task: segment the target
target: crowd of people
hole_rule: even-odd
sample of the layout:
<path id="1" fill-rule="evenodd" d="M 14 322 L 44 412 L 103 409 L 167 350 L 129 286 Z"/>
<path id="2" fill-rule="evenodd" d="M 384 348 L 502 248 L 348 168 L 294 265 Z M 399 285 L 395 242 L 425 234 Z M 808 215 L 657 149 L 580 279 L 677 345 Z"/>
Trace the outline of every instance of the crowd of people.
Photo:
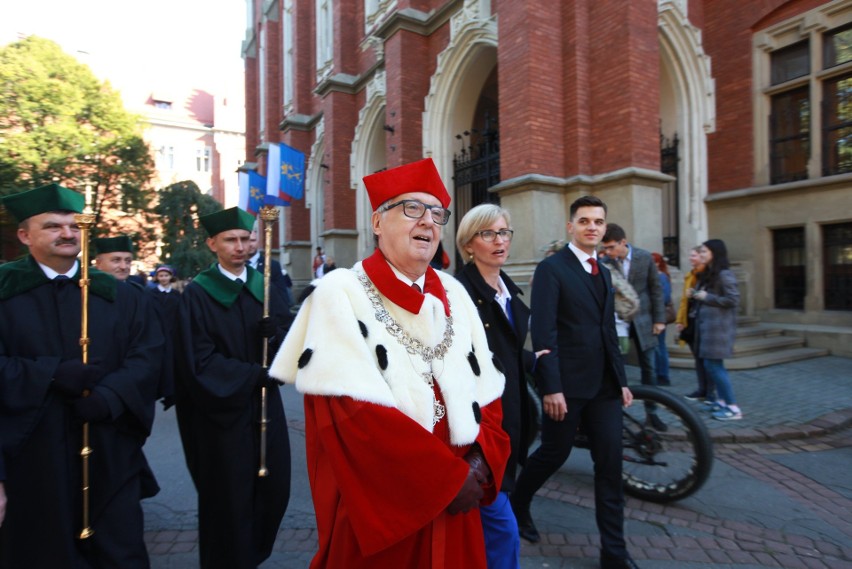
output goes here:
<path id="1" fill-rule="evenodd" d="M 449 195 L 430 158 L 367 176 L 364 181 L 371 204 L 376 251 L 349 269 L 339 269 L 320 246 L 312 261 L 313 281 L 303 293 L 294 319 L 292 282 L 274 259 L 267 287 L 256 219 L 236 207 L 200 217 L 216 261 L 179 291 L 173 266 L 158 265 L 148 287 L 132 281 L 133 245 L 127 236 L 93 239 L 94 267 L 81 267 L 80 194 L 55 184 L 3 198 L 4 207 L 19 221 L 18 239 L 30 249 L 26 257 L 0 266 L 0 322 L 0 356 L 0 568 L 149 568 L 140 501 L 160 490 L 142 450 L 152 425 L 157 401 L 176 412 L 186 463 L 198 496 L 199 555 L 201 568 L 255 568 L 269 557 L 289 501 L 291 461 L 307 464 L 319 538 L 312 568 L 457 567 L 515 569 L 520 566 L 520 540 L 541 540 L 530 510 L 535 494 L 567 459 L 582 421 L 594 462 L 595 517 L 600 534 L 600 566 L 605 569 L 636 568 L 625 543 L 622 480 L 622 409 L 633 403 L 622 360 L 633 343 L 645 385 L 669 385 L 665 330 L 672 321 L 695 356 L 698 388 L 687 397 L 702 400 L 717 420 L 742 418 L 723 361 L 732 351 L 738 294 L 723 242 L 711 239 L 696 249 L 677 312 L 671 300 L 671 280 L 664 258 L 631 245 L 622 227 L 607 221 L 607 204 L 591 195 L 571 203 L 566 245 L 555 241 L 535 271 L 529 303 L 504 270 L 515 234 L 509 211 L 495 204 L 476 205 L 459 220 L 455 244 L 462 263 L 454 277 L 442 271 L 452 264 L 439 239 L 451 216 Z M 306 457 L 292 457 L 280 389 L 289 382 L 304 396 Z M 541 397 L 540 445 L 529 454 L 538 427 L 531 413 L 529 378 Z M 647 428 L 665 431 L 668 427 L 646 403 Z M 81 524 L 89 524 L 89 535 L 80 540 Z"/>

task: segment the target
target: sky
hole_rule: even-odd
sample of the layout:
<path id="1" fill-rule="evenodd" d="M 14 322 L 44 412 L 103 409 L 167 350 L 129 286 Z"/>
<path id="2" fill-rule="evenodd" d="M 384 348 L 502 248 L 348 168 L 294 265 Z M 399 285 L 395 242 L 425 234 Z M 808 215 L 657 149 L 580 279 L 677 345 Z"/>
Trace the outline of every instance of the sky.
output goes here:
<path id="1" fill-rule="evenodd" d="M 241 44 L 245 36 L 246 19 L 245 0 L 65 0 L 23 1 L 7 3 L 0 19 L 0 45 L 5 45 L 27 35 L 36 35 L 54 40 L 68 53 L 87 63 L 100 78 L 109 80 L 122 94 L 126 104 L 131 105 L 142 93 L 171 88 L 182 91 L 189 88 L 200 88 L 214 92 L 228 91 L 243 83 L 242 73 Z"/>

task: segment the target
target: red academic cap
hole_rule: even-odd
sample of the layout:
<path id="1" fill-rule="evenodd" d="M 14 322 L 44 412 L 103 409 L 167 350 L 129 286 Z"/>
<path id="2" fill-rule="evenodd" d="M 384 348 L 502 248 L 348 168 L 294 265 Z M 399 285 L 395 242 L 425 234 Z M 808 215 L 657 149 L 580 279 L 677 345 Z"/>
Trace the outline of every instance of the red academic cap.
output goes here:
<path id="1" fill-rule="evenodd" d="M 439 199 L 444 208 L 449 206 L 451 199 L 445 187 L 431 158 L 427 158 L 422 160 L 370 175 L 363 178 L 373 210 L 377 210 L 380 205 L 389 200 L 404 193 L 423 192 L 434 196 Z"/>

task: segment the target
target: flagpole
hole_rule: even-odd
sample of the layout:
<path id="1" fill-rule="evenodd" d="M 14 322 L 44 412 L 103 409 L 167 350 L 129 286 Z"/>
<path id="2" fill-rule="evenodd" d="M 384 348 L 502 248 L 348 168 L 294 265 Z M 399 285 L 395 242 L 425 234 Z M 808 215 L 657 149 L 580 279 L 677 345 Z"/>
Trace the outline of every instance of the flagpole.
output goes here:
<path id="1" fill-rule="evenodd" d="M 283 268 L 285 259 L 284 255 L 285 251 L 285 207 L 278 207 L 279 215 L 279 260 Z"/>

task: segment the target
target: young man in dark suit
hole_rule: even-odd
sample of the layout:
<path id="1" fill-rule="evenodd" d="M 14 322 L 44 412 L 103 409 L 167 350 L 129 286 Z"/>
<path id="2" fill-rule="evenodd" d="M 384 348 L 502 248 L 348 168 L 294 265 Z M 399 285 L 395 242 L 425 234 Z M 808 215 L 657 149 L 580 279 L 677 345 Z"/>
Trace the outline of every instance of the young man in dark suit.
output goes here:
<path id="1" fill-rule="evenodd" d="M 606 231 L 606 205 L 596 196 L 582 196 L 571 205 L 567 230 L 571 240 L 568 246 L 543 260 L 535 271 L 531 300 L 531 332 L 534 351 L 549 349 L 549 354 L 538 359 L 536 373 L 544 414 L 542 422 L 541 445 L 529 458 L 519 477 L 511 500 L 518 522 L 520 535 L 531 542 L 539 542 L 540 536 L 529 513 L 533 495 L 568 458 L 581 418 L 588 435 L 594 464 L 596 519 L 601 537 L 601 565 L 603 569 L 636 568 L 627 552 L 623 534 L 622 445 L 622 407 L 632 404 L 632 394 L 626 386 L 626 379 L 615 327 L 612 282 L 609 270 L 597 264 L 596 248 Z"/>

